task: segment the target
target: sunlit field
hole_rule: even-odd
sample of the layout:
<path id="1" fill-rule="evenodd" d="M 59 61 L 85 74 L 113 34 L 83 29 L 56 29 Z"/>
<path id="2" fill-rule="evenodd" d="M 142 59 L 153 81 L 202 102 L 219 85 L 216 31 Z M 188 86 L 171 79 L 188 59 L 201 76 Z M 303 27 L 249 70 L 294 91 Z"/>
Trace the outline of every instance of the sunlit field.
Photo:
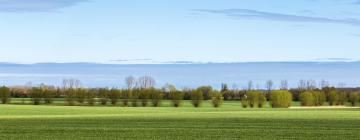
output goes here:
<path id="1" fill-rule="evenodd" d="M 28 102 L 17 98 L 12 105 L 0 105 L 0 138 L 3 139 L 106 139 L 246 139 L 327 139 L 360 139 L 360 109 L 275 109 L 267 107 L 262 109 L 256 108 L 242 108 L 239 102 L 234 101 L 230 102 L 226 101 L 220 108 L 213 108 L 209 102 L 204 102 L 200 108 L 195 108 L 191 106 L 190 102 L 184 101 L 182 106 L 178 108 L 171 107 L 170 102 L 163 101 L 161 107 L 148 107 L 92 106 L 63 106 L 61 100 L 56 101 L 54 105 L 16 105 Z M 299 103 L 294 103 L 295 106 Z"/>

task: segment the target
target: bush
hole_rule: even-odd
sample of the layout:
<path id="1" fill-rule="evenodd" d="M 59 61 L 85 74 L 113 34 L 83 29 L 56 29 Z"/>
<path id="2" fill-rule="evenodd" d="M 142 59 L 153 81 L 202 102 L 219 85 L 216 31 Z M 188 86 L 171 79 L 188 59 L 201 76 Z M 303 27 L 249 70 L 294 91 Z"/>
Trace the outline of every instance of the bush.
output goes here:
<path id="1" fill-rule="evenodd" d="M 181 105 L 181 101 L 182 101 L 184 97 L 184 93 L 180 91 L 175 90 L 177 91 L 171 91 L 170 94 L 171 99 L 174 107 L 179 107 Z"/>
<path id="2" fill-rule="evenodd" d="M 332 105 L 330 106 L 335 105 L 339 105 L 339 96 L 337 91 L 335 90 L 331 91 L 329 94 L 329 98 L 328 96 L 329 100 L 328 98 L 329 102 L 329 105 Z"/>
<path id="3" fill-rule="evenodd" d="M 144 107 L 146 107 L 148 103 L 149 95 L 149 89 L 143 89 L 139 90 L 139 98 L 141 101 L 141 105 Z"/>
<path id="4" fill-rule="evenodd" d="M 66 98 L 65 96 L 65 101 L 66 101 L 68 105 L 72 106 L 75 105 L 76 97 L 76 89 L 69 88 L 71 89 L 66 89 L 65 92 Z"/>
<path id="5" fill-rule="evenodd" d="M 326 96 L 324 92 L 320 91 L 315 91 L 313 92 L 314 100 L 314 105 L 317 106 L 322 106 L 326 101 Z"/>
<path id="6" fill-rule="evenodd" d="M 301 103 L 301 106 L 314 106 L 314 102 L 315 102 L 314 96 L 312 91 L 305 91 L 307 92 L 303 92 L 301 93 L 299 98 Z"/>
<path id="7" fill-rule="evenodd" d="M 339 96 L 338 105 L 344 105 L 346 101 L 347 102 L 348 101 L 347 94 L 346 92 L 338 92 Z"/>
<path id="8" fill-rule="evenodd" d="M 75 90 L 76 98 L 77 102 L 81 104 L 83 104 L 85 102 L 86 98 L 86 89 L 80 88 Z"/>
<path id="9" fill-rule="evenodd" d="M 221 93 L 218 91 L 212 91 L 211 96 L 212 94 L 212 103 L 214 107 L 218 107 L 222 105 L 223 101 L 223 97 Z"/>
<path id="10" fill-rule="evenodd" d="M 158 107 L 160 104 L 161 100 L 162 100 L 164 95 L 161 91 L 154 88 L 152 88 L 148 89 L 148 90 L 152 104 L 154 107 Z"/>
<path id="11" fill-rule="evenodd" d="M 106 105 L 108 101 L 109 95 L 109 90 L 105 88 L 101 88 L 100 90 L 99 88 L 99 97 L 101 105 Z"/>
<path id="12" fill-rule="evenodd" d="M 249 91 L 247 94 L 247 99 L 249 103 L 249 105 L 251 108 L 255 107 L 258 103 L 259 101 L 259 97 L 258 99 L 260 93 L 261 95 L 261 92 L 257 91 Z"/>
<path id="13" fill-rule="evenodd" d="M 232 91 L 228 90 L 223 90 L 225 91 L 221 92 L 224 98 L 224 100 L 232 100 L 234 95 L 234 93 Z"/>
<path id="14" fill-rule="evenodd" d="M 140 90 L 139 89 L 135 89 L 131 91 L 131 96 L 130 101 L 133 107 L 137 107 L 138 105 L 138 101 L 140 94 Z"/>
<path id="15" fill-rule="evenodd" d="M 121 97 L 123 105 L 124 106 L 129 106 L 129 100 L 131 97 L 131 90 L 123 90 L 121 93 L 120 99 Z"/>
<path id="16" fill-rule="evenodd" d="M 112 89 L 109 91 L 109 95 L 108 96 L 112 105 L 116 105 L 118 102 L 119 97 L 120 99 L 121 91 L 117 89 Z"/>
<path id="17" fill-rule="evenodd" d="M 31 89 L 30 94 L 31 99 L 34 105 L 39 105 L 41 102 L 43 95 L 43 89 L 38 87 L 35 87 Z"/>
<path id="18" fill-rule="evenodd" d="M 247 108 L 249 106 L 249 102 L 246 96 L 241 99 L 241 104 L 243 108 Z"/>
<path id="19" fill-rule="evenodd" d="M 258 107 L 261 108 L 265 106 L 263 105 L 265 105 L 267 100 L 266 95 L 265 95 L 262 93 L 260 93 L 258 97 L 259 98 L 258 101 Z"/>
<path id="20" fill-rule="evenodd" d="M 272 91 L 270 98 L 272 99 L 270 99 L 271 103 L 271 106 L 274 108 L 287 108 L 291 106 L 292 100 L 292 95 L 289 91 L 285 90 L 279 90 L 275 91 Z"/>
<path id="21" fill-rule="evenodd" d="M 87 104 L 91 106 L 95 105 L 96 100 L 95 102 L 95 100 L 97 91 L 96 93 L 96 90 L 92 89 L 91 89 L 87 91 L 86 94 L 86 98 Z"/>
<path id="22" fill-rule="evenodd" d="M 50 88 L 46 88 L 45 90 L 44 88 L 43 94 L 44 100 L 46 104 L 51 104 L 53 103 L 53 99 L 55 98 L 57 91 L 56 89 Z"/>
<path id="23" fill-rule="evenodd" d="M 203 98 L 203 94 L 201 90 L 193 90 L 191 96 L 192 103 L 194 107 L 200 107 L 200 106 L 202 102 L 204 97 Z"/>
<path id="24" fill-rule="evenodd" d="M 210 86 L 203 86 L 196 88 L 201 91 L 203 94 L 204 100 L 210 100 L 212 97 L 211 92 L 212 94 L 213 88 Z"/>
<path id="25" fill-rule="evenodd" d="M 358 103 L 360 99 L 360 93 L 358 92 L 352 92 L 351 94 L 350 92 L 349 99 L 349 100 L 352 106 L 356 106 Z"/>
<path id="26" fill-rule="evenodd" d="M 1 88 L 0 86 L 0 90 L 1 102 L 4 104 L 9 103 L 11 98 L 10 97 L 10 89 L 8 87 L 4 86 L 2 86 Z"/>

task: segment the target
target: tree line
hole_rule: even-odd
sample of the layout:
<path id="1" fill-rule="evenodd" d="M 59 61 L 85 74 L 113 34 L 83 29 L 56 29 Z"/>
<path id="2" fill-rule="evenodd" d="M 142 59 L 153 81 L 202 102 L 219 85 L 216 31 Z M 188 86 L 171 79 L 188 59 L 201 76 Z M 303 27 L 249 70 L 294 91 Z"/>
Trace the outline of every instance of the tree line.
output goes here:
<path id="1" fill-rule="evenodd" d="M 256 107 L 260 108 L 264 107 L 267 103 L 274 108 L 285 108 L 290 107 L 293 101 L 300 101 L 301 106 L 320 106 L 326 103 L 330 105 L 343 105 L 349 102 L 354 106 L 358 105 L 360 99 L 360 93 L 356 90 L 331 87 L 325 82 L 320 88 L 317 88 L 312 81 L 299 81 L 299 88 L 288 89 L 288 85 L 287 81 L 281 81 L 280 89 L 273 89 L 273 82 L 270 80 L 266 82 L 266 89 L 254 89 L 251 80 L 248 84 L 248 88 L 243 90 L 229 89 L 227 84 L 222 84 L 221 90 L 216 90 L 209 86 L 203 86 L 193 89 L 187 88 L 179 90 L 173 85 L 167 84 L 161 88 L 155 88 L 156 81 L 150 76 L 145 76 L 137 78 L 130 76 L 125 79 L 126 88 L 85 88 L 81 86 L 80 80 L 74 79 L 63 79 L 61 87 L 50 86 L 42 84 L 38 86 L 29 88 L 11 88 L 4 86 L 0 88 L 1 103 L 10 103 L 11 98 L 31 98 L 33 105 L 46 104 L 52 104 L 56 98 L 63 98 L 67 105 L 73 106 L 76 105 L 87 105 L 92 106 L 97 104 L 104 105 L 117 105 L 137 107 L 138 106 L 151 106 L 155 107 L 159 106 L 162 100 L 171 100 L 173 107 L 180 107 L 183 100 L 191 100 L 193 107 L 200 107 L 204 100 L 209 100 L 214 107 L 220 107 L 224 100 L 230 100 L 239 101 L 244 108 L 248 107 L 252 108 Z"/>

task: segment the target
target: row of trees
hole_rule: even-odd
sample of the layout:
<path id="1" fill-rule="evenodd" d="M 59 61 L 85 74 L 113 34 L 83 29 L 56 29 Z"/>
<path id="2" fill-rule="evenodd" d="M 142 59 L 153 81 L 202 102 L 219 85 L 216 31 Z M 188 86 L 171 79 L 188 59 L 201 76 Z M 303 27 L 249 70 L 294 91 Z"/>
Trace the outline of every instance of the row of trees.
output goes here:
<path id="1" fill-rule="evenodd" d="M 333 87 L 329 87 L 326 81 L 321 82 L 321 88 L 316 88 L 316 81 L 299 81 L 299 88 L 287 90 L 288 81 L 281 81 L 282 85 L 280 90 L 273 90 L 273 82 L 270 80 L 266 82 L 267 89 L 263 90 L 256 90 L 252 88 L 253 84 L 249 81 L 249 88 L 244 90 L 238 90 L 236 89 L 230 90 L 226 84 L 223 84 L 220 91 L 215 90 L 210 86 L 202 86 L 195 89 L 186 88 L 182 90 L 178 90 L 174 85 L 167 84 L 160 89 L 155 88 L 155 80 L 149 76 L 145 76 L 138 78 L 130 76 L 125 79 L 126 88 L 122 89 L 112 88 L 114 89 L 102 88 L 98 88 L 94 89 L 82 87 L 80 80 L 74 79 L 63 79 L 63 87 L 58 87 L 42 85 L 24 90 L 20 90 L 17 88 L 0 87 L 1 102 L 6 103 L 10 102 L 10 96 L 15 97 L 31 97 L 34 104 L 38 104 L 42 103 L 49 104 L 53 103 L 54 98 L 64 98 L 68 105 L 86 104 L 90 105 L 94 105 L 98 102 L 103 105 L 111 104 L 116 105 L 121 101 L 124 106 L 147 106 L 151 103 L 154 106 L 159 106 L 161 100 L 166 99 L 172 101 L 174 106 L 176 107 L 180 106 L 182 100 L 190 100 L 195 107 L 200 107 L 202 100 L 210 100 L 215 107 L 221 106 L 223 100 L 240 100 L 243 107 L 263 107 L 269 100 L 272 107 L 286 107 L 290 106 L 291 101 L 300 101 L 302 106 L 319 106 L 327 102 L 331 105 L 343 105 L 348 102 L 355 106 L 359 101 L 360 96 L 359 92 L 343 89 L 337 89 Z"/>

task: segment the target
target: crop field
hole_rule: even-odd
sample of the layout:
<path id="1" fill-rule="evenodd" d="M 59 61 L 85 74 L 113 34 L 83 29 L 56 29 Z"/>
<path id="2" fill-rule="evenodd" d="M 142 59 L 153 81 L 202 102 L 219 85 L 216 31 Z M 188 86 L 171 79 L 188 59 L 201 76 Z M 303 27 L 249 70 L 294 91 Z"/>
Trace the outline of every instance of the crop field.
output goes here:
<path id="1" fill-rule="evenodd" d="M 0 139 L 107 139 L 268 139 L 322 139 L 326 140 L 333 139 L 360 139 L 360 109 L 280 109 L 264 108 L 242 109 L 239 102 L 226 102 L 219 108 L 213 108 L 209 103 L 205 103 L 199 108 L 192 107 L 188 101 L 184 101 L 184 105 L 178 108 L 170 107 L 170 102 L 164 101 L 161 107 L 124 107 L 78 106 L 42 105 L 38 106 L 32 105 L 0 105 Z"/>

